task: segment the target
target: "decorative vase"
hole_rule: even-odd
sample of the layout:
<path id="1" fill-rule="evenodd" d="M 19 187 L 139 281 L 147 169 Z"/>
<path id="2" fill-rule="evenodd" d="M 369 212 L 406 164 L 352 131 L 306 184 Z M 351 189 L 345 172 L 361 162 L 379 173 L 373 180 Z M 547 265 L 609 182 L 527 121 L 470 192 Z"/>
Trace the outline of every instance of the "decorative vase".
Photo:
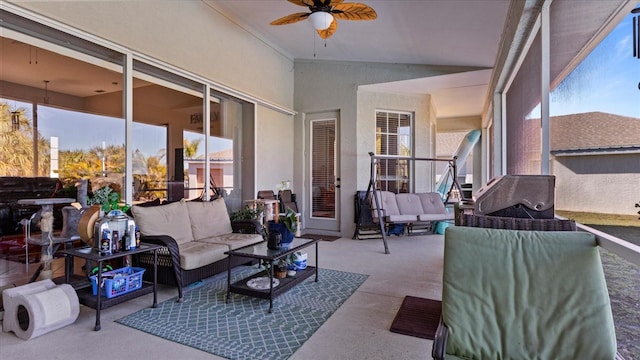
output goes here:
<path id="1" fill-rule="evenodd" d="M 267 247 L 270 249 L 275 250 L 279 250 L 281 246 L 282 238 L 282 234 L 278 232 L 274 231 L 270 231 L 268 239 Z"/>
<path id="2" fill-rule="evenodd" d="M 269 233 L 276 232 L 282 235 L 281 244 L 281 246 L 285 246 L 289 244 L 293 241 L 294 235 L 294 234 L 290 232 L 284 224 L 280 223 L 276 223 L 273 221 L 269 221 Z"/>

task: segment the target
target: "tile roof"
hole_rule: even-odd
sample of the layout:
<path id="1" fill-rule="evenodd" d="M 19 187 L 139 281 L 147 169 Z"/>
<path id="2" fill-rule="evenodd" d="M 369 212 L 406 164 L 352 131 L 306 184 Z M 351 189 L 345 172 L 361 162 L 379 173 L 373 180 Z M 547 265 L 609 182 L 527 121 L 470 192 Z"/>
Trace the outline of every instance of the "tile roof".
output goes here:
<path id="1" fill-rule="evenodd" d="M 635 148 L 640 148 L 640 119 L 636 118 L 600 112 L 582 113 L 550 117 L 550 151 L 557 152 L 583 150 L 587 151 Z M 528 129 L 539 128 L 540 119 L 531 119 Z"/>
<path id="2" fill-rule="evenodd" d="M 227 149 L 216 152 L 213 152 L 209 153 L 209 159 L 212 161 L 232 161 L 233 159 L 233 149 Z M 203 160 L 204 160 L 204 156 L 203 155 L 199 155 L 194 159 Z"/>
<path id="3" fill-rule="evenodd" d="M 461 143 L 468 132 L 466 131 L 458 131 L 454 132 L 444 132 L 438 133 L 437 137 L 436 150 L 436 156 L 444 158 L 451 158 L 455 153 Z"/>

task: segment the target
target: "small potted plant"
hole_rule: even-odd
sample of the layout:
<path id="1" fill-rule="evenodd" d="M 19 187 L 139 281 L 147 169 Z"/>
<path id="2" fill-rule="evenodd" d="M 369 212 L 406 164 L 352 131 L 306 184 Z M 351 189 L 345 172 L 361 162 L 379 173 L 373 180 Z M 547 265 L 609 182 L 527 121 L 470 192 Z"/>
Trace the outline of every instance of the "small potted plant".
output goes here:
<path id="1" fill-rule="evenodd" d="M 291 243 L 298 228 L 298 220 L 297 215 L 292 209 L 288 209 L 285 213 L 279 215 L 277 221 L 275 220 L 269 221 L 269 232 L 275 231 L 280 233 L 282 236 L 281 244 L 284 245 Z"/>
<path id="2" fill-rule="evenodd" d="M 279 279 L 284 279 L 287 275 L 287 262 L 283 259 L 284 260 L 280 260 L 277 264 L 274 264 L 274 276 Z"/>
<path id="3" fill-rule="evenodd" d="M 119 210 L 124 213 L 128 210 L 130 206 L 126 204 L 120 206 L 120 194 L 108 186 L 105 186 L 93 192 L 93 196 L 87 199 L 87 205 L 99 205 L 101 212 L 106 215 L 112 210 Z"/>
<path id="4" fill-rule="evenodd" d="M 256 206 L 246 205 L 241 209 L 230 214 L 230 220 L 232 223 L 232 227 L 235 226 L 242 228 L 239 230 L 233 230 L 241 233 L 254 228 L 256 232 L 261 234 L 264 240 L 268 240 L 268 235 L 265 227 L 262 226 L 263 208 L 261 205 Z"/>
<path id="5" fill-rule="evenodd" d="M 230 214 L 230 221 L 255 220 L 260 220 L 263 214 L 263 206 L 257 206 L 253 207 L 253 206 L 246 205 L 241 209 Z"/>

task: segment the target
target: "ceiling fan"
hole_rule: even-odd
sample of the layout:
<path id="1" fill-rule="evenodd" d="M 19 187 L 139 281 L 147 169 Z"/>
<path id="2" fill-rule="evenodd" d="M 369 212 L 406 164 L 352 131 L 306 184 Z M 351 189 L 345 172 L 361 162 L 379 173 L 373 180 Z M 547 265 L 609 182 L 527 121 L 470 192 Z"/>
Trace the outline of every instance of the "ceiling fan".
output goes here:
<path id="1" fill-rule="evenodd" d="M 287 0 L 290 2 L 297 5 L 309 8 L 310 12 L 300 12 L 288 15 L 271 22 L 270 25 L 282 25 L 295 23 L 307 19 L 309 19 L 313 26 L 317 31 L 321 38 L 326 39 L 333 35 L 337 29 L 337 19 L 344 20 L 373 20 L 378 17 L 374 9 L 362 3 L 355 3 L 343 2 L 343 0 Z"/>

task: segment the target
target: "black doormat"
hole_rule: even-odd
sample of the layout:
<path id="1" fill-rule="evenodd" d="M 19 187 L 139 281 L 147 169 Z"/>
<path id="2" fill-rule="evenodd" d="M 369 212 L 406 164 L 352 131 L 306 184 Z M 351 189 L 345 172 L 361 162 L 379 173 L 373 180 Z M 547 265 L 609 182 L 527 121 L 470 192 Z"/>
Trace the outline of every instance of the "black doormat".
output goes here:
<path id="1" fill-rule="evenodd" d="M 433 340 L 438 326 L 441 315 L 441 301 L 416 297 L 410 296 L 406 296 L 391 326 L 390 331 L 401 334 L 422 338 Z"/>
<path id="2" fill-rule="evenodd" d="M 315 234 L 307 233 L 309 234 L 305 234 L 301 235 L 302 238 L 313 239 L 315 239 L 325 241 L 334 241 L 340 238 L 340 236 L 333 236 L 327 235 Z"/>

